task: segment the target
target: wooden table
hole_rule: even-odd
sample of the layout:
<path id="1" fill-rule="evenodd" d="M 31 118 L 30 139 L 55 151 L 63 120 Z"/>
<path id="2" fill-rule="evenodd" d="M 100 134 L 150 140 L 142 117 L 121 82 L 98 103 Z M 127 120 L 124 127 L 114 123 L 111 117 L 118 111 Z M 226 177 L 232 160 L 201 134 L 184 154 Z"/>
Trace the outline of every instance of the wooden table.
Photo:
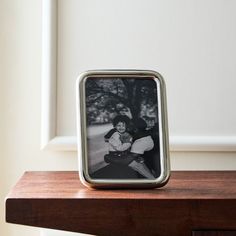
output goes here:
<path id="1" fill-rule="evenodd" d="M 236 235 L 236 171 L 206 172 L 195 171 L 193 172 L 182 172 L 172 172 L 169 183 L 164 187 L 160 189 L 144 190 L 95 190 L 84 187 L 79 180 L 77 172 L 26 172 L 9 194 L 6 199 L 6 221 L 10 223 L 78 232 L 99 235 L 159 235 L 163 236 L 208 235 Z"/>

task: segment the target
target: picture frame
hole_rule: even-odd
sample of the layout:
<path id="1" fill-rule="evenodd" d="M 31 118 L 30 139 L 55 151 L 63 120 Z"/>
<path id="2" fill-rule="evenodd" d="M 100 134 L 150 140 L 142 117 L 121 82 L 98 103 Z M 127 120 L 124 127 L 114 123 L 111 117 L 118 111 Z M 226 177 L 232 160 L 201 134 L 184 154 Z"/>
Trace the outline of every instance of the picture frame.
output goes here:
<path id="1" fill-rule="evenodd" d="M 164 79 L 158 72 L 145 70 L 95 70 L 85 72 L 80 75 L 76 82 L 77 135 L 78 143 L 79 175 L 82 183 L 88 187 L 97 188 L 151 188 L 160 187 L 166 184 L 170 175 L 169 144 L 167 113 L 166 91 Z"/>

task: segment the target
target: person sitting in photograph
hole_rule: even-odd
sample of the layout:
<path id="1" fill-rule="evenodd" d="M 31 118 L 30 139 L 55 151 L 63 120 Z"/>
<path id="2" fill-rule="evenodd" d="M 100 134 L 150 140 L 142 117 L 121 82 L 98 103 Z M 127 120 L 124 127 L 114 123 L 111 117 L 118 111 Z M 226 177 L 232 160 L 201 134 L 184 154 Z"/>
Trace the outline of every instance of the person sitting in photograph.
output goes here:
<path id="1" fill-rule="evenodd" d="M 149 131 L 146 130 L 147 126 L 146 122 L 141 118 L 137 119 L 134 123 L 136 128 L 136 131 L 133 138 L 133 144 L 131 145 L 132 138 L 130 134 L 126 131 L 127 129 L 127 125 L 130 122 L 128 116 L 116 116 L 113 122 L 114 129 L 111 129 L 104 137 L 109 143 L 109 153 L 104 156 L 105 161 L 108 163 L 128 166 L 146 178 L 153 179 L 155 178 L 149 169 L 144 162 L 144 152 L 147 152 L 153 149 L 154 143 Z"/>
<path id="2" fill-rule="evenodd" d="M 127 156 L 128 152 L 129 151 L 131 147 L 132 139 L 131 135 L 127 132 L 127 128 L 129 124 L 130 120 L 128 116 L 124 115 L 119 115 L 114 118 L 112 123 L 114 128 L 109 131 L 104 137 L 105 141 L 109 143 L 109 154 L 106 154 L 104 157 L 105 162 L 110 163 L 123 164 L 125 164 L 120 162 L 123 161 L 119 158 L 125 159 L 123 157 Z M 126 159 L 125 162 L 127 161 Z"/>
<path id="3" fill-rule="evenodd" d="M 129 164 L 129 168 L 130 167 L 139 173 L 143 176 L 149 179 L 153 179 L 155 178 L 153 174 L 147 166 L 146 166 L 144 158 L 145 156 L 145 152 L 147 152 L 151 151 L 154 147 L 154 142 L 151 136 L 150 131 L 146 130 L 147 126 L 146 122 L 141 118 L 138 118 L 138 119 L 134 121 L 136 129 L 137 129 L 133 137 L 133 142 L 128 158 L 134 160 Z"/>

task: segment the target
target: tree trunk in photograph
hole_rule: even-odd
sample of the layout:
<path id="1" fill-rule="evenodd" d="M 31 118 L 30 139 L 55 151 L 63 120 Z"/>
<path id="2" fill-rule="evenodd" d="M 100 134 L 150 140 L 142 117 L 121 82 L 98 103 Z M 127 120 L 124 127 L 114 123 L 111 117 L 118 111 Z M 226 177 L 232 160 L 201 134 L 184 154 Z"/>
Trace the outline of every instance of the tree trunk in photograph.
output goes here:
<path id="1" fill-rule="evenodd" d="M 130 109 L 131 115 L 132 113 L 132 118 L 135 119 L 139 117 L 141 105 L 141 87 L 139 83 L 137 84 L 133 83 L 135 82 L 130 83 L 126 81 L 124 81 L 124 84 L 126 88 L 128 96 L 128 104 L 127 104 Z"/>

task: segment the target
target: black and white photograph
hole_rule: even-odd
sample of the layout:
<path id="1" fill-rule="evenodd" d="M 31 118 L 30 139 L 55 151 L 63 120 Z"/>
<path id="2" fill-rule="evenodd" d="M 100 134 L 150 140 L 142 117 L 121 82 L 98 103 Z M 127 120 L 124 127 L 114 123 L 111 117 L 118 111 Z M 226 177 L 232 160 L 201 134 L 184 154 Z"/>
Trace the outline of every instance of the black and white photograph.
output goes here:
<path id="1" fill-rule="evenodd" d="M 149 77 L 110 77 L 101 77 L 97 78 L 93 77 L 87 77 L 85 84 L 86 121 L 87 129 L 87 147 L 88 169 L 89 176 L 93 179 L 148 179 L 153 180 L 159 177 L 161 172 L 160 167 L 160 157 L 158 103 L 158 84 L 153 78 Z"/>

